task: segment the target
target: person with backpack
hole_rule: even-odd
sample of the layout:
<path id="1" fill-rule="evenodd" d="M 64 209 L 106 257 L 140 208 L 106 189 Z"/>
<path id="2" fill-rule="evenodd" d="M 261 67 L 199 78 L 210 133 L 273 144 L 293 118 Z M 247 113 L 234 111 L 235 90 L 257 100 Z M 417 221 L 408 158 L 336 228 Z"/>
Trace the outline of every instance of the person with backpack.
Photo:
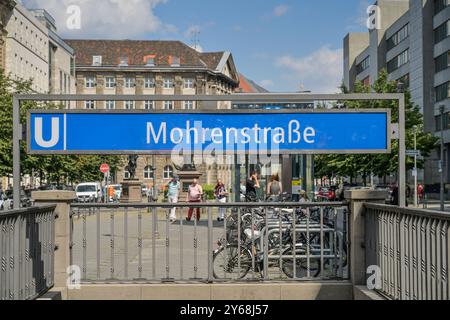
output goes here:
<path id="1" fill-rule="evenodd" d="M 268 198 L 274 199 L 272 200 L 276 202 L 279 201 L 280 197 L 282 193 L 282 185 L 278 174 L 276 174 L 271 177 L 271 181 L 268 185 L 267 188 L 267 192 Z"/>
<path id="2" fill-rule="evenodd" d="M 223 183 L 220 179 L 218 179 L 217 184 L 214 191 L 215 199 L 216 197 L 217 202 L 222 203 L 226 203 L 227 201 L 227 196 L 228 194 L 224 184 Z M 225 208 L 219 208 L 218 211 L 218 216 L 217 220 L 220 222 L 224 221 L 225 217 Z"/>

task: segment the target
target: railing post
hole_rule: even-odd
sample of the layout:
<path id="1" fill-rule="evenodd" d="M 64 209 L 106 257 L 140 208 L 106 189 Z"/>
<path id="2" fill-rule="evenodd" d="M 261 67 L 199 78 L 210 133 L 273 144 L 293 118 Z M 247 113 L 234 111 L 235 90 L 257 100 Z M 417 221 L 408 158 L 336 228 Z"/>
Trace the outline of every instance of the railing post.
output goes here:
<path id="1" fill-rule="evenodd" d="M 365 254 L 365 232 L 364 203 L 380 203 L 384 204 L 388 195 L 387 191 L 369 190 L 351 190 L 345 192 L 345 198 L 349 203 L 350 216 L 348 221 L 350 228 L 349 240 L 350 240 L 349 264 L 350 268 L 350 277 L 354 286 L 362 286 L 367 284 L 366 275 L 367 268 Z"/>
<path id="2" fill-rule="evenodd" d="M 66 288 L 69 275 L 67 273 L 67 269 L 70 265 L 70 214 L 70 205 L 76 198 L 75 192 L 67 191 L 38 191 L 32 193 L 32 198 L 37 206 L 49 205 L 51 204 L 56 205 L 55 214 L 56 217 L 55 222 L 55 247 L 54 286 L 56 288 Z M 63 292 L 63 300 L 65 297 L 65 292 Z"/>

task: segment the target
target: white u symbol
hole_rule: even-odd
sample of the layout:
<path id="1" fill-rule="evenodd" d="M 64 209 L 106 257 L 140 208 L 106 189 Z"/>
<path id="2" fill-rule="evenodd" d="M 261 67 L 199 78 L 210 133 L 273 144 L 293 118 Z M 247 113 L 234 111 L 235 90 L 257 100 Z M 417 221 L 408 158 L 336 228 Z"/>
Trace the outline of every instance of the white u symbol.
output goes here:
<path id="1" fill-rule="evenodd" d="M 35 118 L 35 140 L 37 144 L 41 147 L 46 148 L 51 148 L 55 146 L 56 146 L 59 141 L 59 118 L 52 118 L 52 122 L 51 139 L 47 141 L 43 139 L 43 119 L 39 117 Z"/>

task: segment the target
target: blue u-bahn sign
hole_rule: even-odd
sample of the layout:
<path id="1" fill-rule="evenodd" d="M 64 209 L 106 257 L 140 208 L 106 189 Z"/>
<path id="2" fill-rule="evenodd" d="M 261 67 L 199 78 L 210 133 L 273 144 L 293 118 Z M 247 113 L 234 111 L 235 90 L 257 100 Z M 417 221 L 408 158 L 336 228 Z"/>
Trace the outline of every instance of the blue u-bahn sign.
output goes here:
<path id="1" fill-rule="evenodd" d="M 390 153 L 391 125 L 391 115 L 389 110 L 380 109 L 362 110 L 290 111 L 282 110 L 238 111 L 230 110 L 213 112 L 179 111 L 143 111 L 72 110 L 50 111 L 36 110 L 28 112 L 28 153 L 34 154 L 170 154 L 179 149 L 201 152 L 213 150 L 239 154 L 263 151 L 282 154 L 337 153 L 355 154 L 370 153 Z"/>

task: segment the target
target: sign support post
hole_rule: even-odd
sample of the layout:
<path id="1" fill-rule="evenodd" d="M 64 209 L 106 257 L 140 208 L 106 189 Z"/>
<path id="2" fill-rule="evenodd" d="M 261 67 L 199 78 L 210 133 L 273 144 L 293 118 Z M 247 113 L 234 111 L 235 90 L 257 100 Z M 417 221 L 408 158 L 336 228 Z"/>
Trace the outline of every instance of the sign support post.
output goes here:
<path id="1" fill-rule="evenodd" d="M 13 100 L 13 201 L 14 209 L 20 209 L 21 180 L 21 165 L 20 146 L 20 142 L 22 139 L 21 135 L 22 135 L 21 129 L 20 118 L 20 101 L 14 95 Z"/>

